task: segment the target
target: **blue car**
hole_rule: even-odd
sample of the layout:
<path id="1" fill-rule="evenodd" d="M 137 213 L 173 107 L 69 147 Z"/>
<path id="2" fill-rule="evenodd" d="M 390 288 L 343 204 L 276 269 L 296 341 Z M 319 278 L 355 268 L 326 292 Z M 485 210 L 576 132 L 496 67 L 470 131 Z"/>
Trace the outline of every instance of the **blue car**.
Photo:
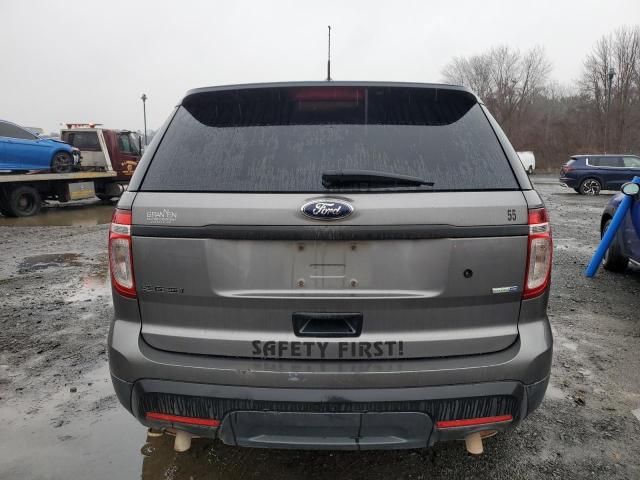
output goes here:
<path id="1" fill-rule="evenodd" d="M 63 173 L 70 172 L 80 162 L 80 154 L 79 150 L 64 142 L 54 139 L 42 138 L 11 122 L 0 120 L 0 172 L 9 172 L 39 170 L 49 170 L 56 173 Z"/>
<path id="2" fill-rule="evenodd" d="M 624 183 L 629 181 L 635 176 L 640 176 L 640 157 L 633 155 L 575 155 L 560 169 L 560 183 L 574 189 L 578 193 L 584 195 L 598 195 L 601 190 L 619 190 Z"/>
<path id="3" fill-rule="evenodd" d="M 631 207 L 605 255 L 603 266 L 610 271 L 621 272 L 625 270 L 630 261 L 640 267 L 640 195 L 636 193 Z M 608 229 L 616 210 L 624 197 L 624 193 L 617 193 L 609 202 L 603 212 L 601 219 L 601 236 Z"/>

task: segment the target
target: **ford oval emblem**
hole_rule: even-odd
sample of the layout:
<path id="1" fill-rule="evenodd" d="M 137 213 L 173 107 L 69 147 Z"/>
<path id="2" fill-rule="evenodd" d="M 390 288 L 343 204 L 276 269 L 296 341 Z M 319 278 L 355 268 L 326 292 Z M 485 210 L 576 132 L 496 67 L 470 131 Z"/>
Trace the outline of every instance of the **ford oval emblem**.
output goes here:
<path id="1" fill-rule="evenodd" d="M 350 204 L 342 200 L 332 199 L 318 199 L 305 203 L 301 208 L 302 214 L 310 218 L 317 220 L 337 220 L 347 217 L 353 213 L 354 207 Z"/>

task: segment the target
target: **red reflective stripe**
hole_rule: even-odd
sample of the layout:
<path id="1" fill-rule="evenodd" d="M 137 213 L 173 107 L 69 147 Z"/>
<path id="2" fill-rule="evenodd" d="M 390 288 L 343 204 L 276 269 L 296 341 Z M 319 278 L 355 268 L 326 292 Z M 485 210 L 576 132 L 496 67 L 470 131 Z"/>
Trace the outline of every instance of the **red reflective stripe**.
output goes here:
<path id="1" fill-rule="evenodd" d="M 216 427 L 220 425 L 220 421 L 215 419 L 211 419 L 190 417 L 178 416 L 167 414 L 160 413 L 156 412 L 146 412 L 146 418 L 153 420 L 158 420 L 178 423 L 212 427 Z"/>
<path id="2" fill-rule="evenodd" d="M 451 428 L 471 426 L 490 424 L 498 423 L 503 422 L 512 421 L 513 419 L 512 415 L 501 415 L 503 416 L 484 417 L 468 419 L 441 421 L 436 422 L 436 428 Z"/>

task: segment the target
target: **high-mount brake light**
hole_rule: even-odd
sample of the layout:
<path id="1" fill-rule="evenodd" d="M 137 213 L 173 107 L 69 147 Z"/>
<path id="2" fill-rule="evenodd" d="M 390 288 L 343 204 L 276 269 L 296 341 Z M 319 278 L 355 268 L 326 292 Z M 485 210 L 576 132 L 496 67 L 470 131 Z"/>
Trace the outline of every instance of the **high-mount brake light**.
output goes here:
<path id="1" fill-rule="evenodd" d="M 529 230 L 527 264 L 523 296 L 524 299 L 533 298 L 542 294 L 549 287 L 551 272 L 552 248 L 553 250 L 550 224 L 547 212 L 545 208 L 529 210 L 528 218 Z"/>
<path id="2" fill-rule="evenodd" d="M 131 211 L 116 209 L 113 215 L 109 233 L 109 261 L 111 278 L 112 284 L 117 292 L 122 295 L 131 298 L 137 298 L 133 269 L 131 231 L 132 217 Z"/>
<path id="3" fill-rule="evenodd" d="M 360 87 L 308 87 L 292 90 L 292 97 L 295 101 L 302 102 L 351 102 L 364 101 L 364 88 Z"/>

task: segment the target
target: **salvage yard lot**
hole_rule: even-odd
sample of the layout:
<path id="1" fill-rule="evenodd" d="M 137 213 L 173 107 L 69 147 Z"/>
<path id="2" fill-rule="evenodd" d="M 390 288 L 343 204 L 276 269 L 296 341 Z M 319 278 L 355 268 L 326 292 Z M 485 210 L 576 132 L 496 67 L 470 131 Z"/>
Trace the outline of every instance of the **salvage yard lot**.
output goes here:
<path id="1" fill-rule="evenodd" d="M 111 305 L 107 276 L 106 237 L 107 225 L 91 225 L 91 211 L 99 220 L 106 218 L 104 207 L 88 206 L 65 212 L 70 219 L 83 218 L 79 225 L 37 226 L 59 216 L 53 213 L 25 221 L 0 218 L 0 243 L 3 257 L 0 266 L 0 420 L 3 426 L 0 438 L 0 478 L 230 478 L 302 478 L 417 478 L 640 478 L 640 420 L 632 412 L 640 407 L 640 269 L 630 269 L 624 275 L 600 271 L 595 279 L 586 279 L 582 273 L 598 241 L 599 216 L 610 195 L 583 197 L 560 187 L 552 177 L 533 177 L 550 211 L 555 244 L 553 280 L 549 312 L 555 339 L 554 361 L 550 386 L 542 407 L 515 430 L 486 441 L 486 454 L 477 458 L 468 456 L 461 443 L 440 444 L 429 450 L 361 453 L 274 451 L 233 448 L 206 440 L 195 440 L 193 449 L 181 455 L 173 452 L 170 437 L 147 439 L 143 428 L 119 406 L 108 380 L 106 341 Z"/>

